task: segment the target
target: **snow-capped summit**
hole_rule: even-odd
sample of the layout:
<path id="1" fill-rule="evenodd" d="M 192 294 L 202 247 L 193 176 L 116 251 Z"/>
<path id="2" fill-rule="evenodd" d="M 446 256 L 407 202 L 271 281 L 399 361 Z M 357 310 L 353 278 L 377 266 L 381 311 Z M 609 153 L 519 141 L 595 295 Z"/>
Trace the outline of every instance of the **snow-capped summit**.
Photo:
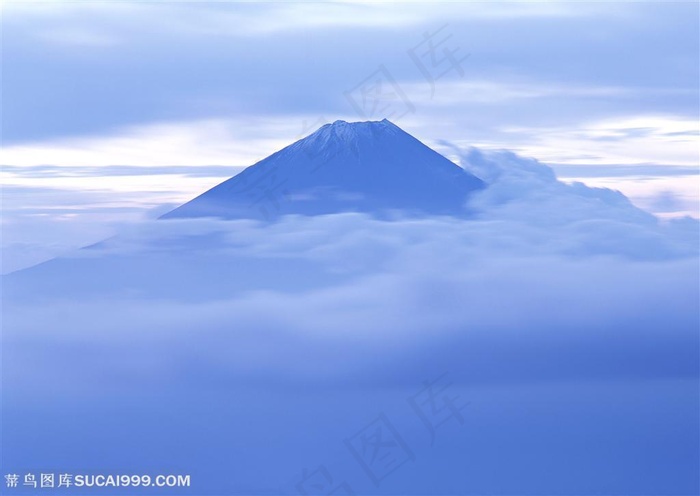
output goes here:
<path id="1" fill-rule="evenodd" d="M 273 154 L 187 203 L 166 214 L 162 218 L 206 217 L 271 219 L 286 214 L 316 215 L 349 211 L 364 212 L 379 215 L 397 210 L 412 215 L 430 214 L 462 216 L 465 212 L 464 205 L 470 193 L 484 187 L 483 182 L 385 119 L 381 121 L 355 122 L 338 121 L 323 126 L 310 135 Z"/>
<path id="2" fill-rule="evenodd" d="M 379 134 L 393 134 L 406 133 L 397 126 L 386 119 L 379 121 L 353 122 L 347 122 L 343 120 L 337 120 L 333 123 L 325 124 L 312 134 L 298 143 L 304 143 L 304 146 L 314 146 L 335 140 L 346 142 L 356 139 L 366 138 L 370 139 Z"/>

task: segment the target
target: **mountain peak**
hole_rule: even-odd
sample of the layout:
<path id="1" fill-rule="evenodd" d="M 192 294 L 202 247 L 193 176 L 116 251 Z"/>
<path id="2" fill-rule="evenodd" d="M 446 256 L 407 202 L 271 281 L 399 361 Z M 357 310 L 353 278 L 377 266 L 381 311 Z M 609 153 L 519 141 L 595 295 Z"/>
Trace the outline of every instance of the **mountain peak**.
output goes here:
<path id="1" fill-rule="evenodd" d="M 387 119 L 383 119 L 380 121 L 362 121 L 350 122 L 343 120 L 337 120 L 332 123 L 328 123 L 322 126 L 318 130 L 330 127 L 346 128 L 346 127 L 358 129 L 365 128 L 376 127 L 374 128 L 383 127 L 387 128 L 390 127 L 401 129 L 392 123 Z"/>
<path id="2" fill-rule="evenodd" d="M 317 215 L 349 211 L 364 212 L 377 215 L 398 210 L 415 215 L 435 214 L 460 216 L 466 213 L 464 205 L 470 193 L 484 187 L 483 182 L 419 141 L 388 120 L 379 121 L 349 122 L 341 120 L 323 125 L 313 133 L 277 152 L 164 216 L 163 218 L 188 217 L 258 218 L 271 219 L 287 214 Z"/>
<path id="3" fill-rule="evenodd" d="M 342 120 L 337 120 L 332 123 L 328 123 L 322 126 L 315 132 L 300 141 L 314 146 L 335 141 L 339 141 L 343 143 L 349 143 L 358 140 L 371 140 L 376 139 L 382 136 L 393 135 L 400 133 L 407 134 L 397 126 L 386 119 L 379 121 L 371 121 L 349 122 Z"/>
<path id="4" fill-rule="evenodd" d="M 394 132 L 398 131 L 403 132 L 400 128 L 388 120 L 384 119 L 380 121 L 365 121 L 349 122 L 342 120 L 337 120 L 332 123 L 327 124 L 321 127 L 317 132 L 320 132 L 326 130 L 333 131 L 337 133 L 359 133 L 375 131 L 376 132 Z"/>

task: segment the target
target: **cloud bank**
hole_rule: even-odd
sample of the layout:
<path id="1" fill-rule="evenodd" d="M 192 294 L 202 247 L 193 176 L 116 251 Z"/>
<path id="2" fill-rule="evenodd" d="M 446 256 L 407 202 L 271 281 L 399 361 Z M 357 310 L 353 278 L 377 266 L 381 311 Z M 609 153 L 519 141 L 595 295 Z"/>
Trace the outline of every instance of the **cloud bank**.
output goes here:
<path id="1" fill-rule="evenodd" d="M 548 167 L 509 152 L 458 151 L 464 165 L 490 186 L 469 201 L 474 219 L 398 217 L 387 221 L 352 213 L 313 217 L 287 217 L 273 224 L 210 219 L 154 221 L 135 224 L 118 236 L 66 257 L 3 278 L 3 393 L 7 467 L 31 467 L 59 460 L 71 470 L 173 472 L 192 473 L 197 481 L 190 494 L 298 494 L 303 471 L 320 465 L 359 494 L 514 493 L 692 494 L 697 484 L 698 342 L 698 221 L 689 218 L 663 222 L 635 207 L 619 192 L 560 183 Z M 342 443 L 383 411 L 415 455 L 411 464 L 373 484 Z M 432 434 L 411 414 L 406 401 L 426 381 L 447 372 L 455 394 L 469 402 L 462 423 L 453 421 Z M 31 450 L 24 441 L 31 431 L 43 438 Z"/>

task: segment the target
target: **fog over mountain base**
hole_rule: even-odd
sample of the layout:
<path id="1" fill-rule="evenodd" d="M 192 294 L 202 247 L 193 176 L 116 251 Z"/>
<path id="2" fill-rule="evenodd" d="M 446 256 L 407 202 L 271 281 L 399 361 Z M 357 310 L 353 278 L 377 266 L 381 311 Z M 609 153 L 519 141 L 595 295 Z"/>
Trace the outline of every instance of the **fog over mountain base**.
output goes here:
<path id="1" fill-rule="evenodd" d="M 192 487 L 168 490 L 167 494 L 413 494 L 697 494 L 698 486 L 699 344 L 698 221 L 690 218 L 661 223 L 616 192 L 560 183 L 548 167 L 508 152 L 460 152 L 463 167 L 488 185 L 469 199 L 470 218 L 395 214 L 391 219 L 359 213 L 283 217 L 271 223 L 253 220 L 175 219 L 146 222 L 77 254 L 3 277 L 3 466 L 14 472 L 192 474 Z M 165 489 L 144 488 L 128 494 L 166 494 Z M 437 403 L 417 401 L 428 389 Z M 100 494 L 124 494 L 118 489 L 99 489 Z M 55 488 L 51 494 L 77 494 Z"/>

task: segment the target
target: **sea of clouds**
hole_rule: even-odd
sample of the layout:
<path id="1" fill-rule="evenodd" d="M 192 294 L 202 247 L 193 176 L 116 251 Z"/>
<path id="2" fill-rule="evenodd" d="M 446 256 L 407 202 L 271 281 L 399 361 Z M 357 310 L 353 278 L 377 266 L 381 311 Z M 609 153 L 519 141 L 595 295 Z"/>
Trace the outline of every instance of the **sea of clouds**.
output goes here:
<path id="1" fill-rule="evenodd" d="M 97 245 L 3 278 L 3 470 L 49 469 L 95 473 L 192 473 L 195 483 L 177 494 L 328 494 L 332 487 L 350 488 L 357 494 L 694 494 L 698 489 L 698 432 L 699 223 L 691 218 L 662 221 L 635 207 L 619 192 L 559 182 L 549 167 L 507 151 L 456 150 L 464 167 L 489 185 L 469 200 L 470 219 L 405 217 L 399 211 L 389 220 L 353 213 L 309 217 L 291 216 L 272 223 L 199 219 L 142 222 Z M 395 433 L 402 440 L 394 469 L 371 475 L 344 442 L 372 424 L 382 412 Z M 431 431 L 411 406 L 410 398 L 438 377 L 466 407 Z M 311 473 L 325 483 L 312 486 L 305 478 Z"/>

